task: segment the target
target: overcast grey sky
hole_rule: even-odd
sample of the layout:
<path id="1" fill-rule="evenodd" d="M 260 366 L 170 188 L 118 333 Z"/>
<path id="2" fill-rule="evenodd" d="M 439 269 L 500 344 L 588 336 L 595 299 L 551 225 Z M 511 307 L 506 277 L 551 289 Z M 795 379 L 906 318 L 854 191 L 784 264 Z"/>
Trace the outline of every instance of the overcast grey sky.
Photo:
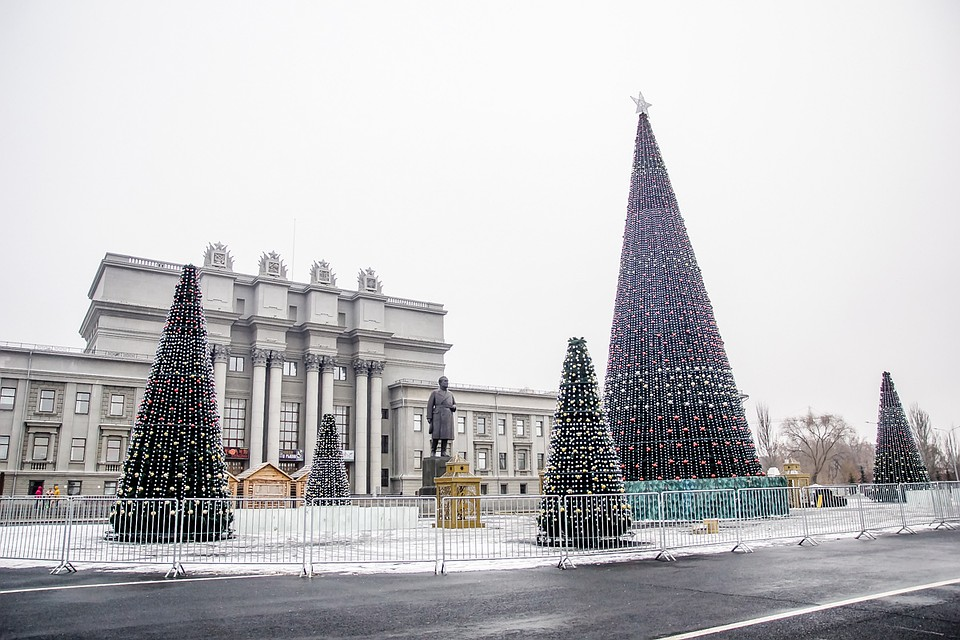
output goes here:
<path id="1" fill-rule="evenodd" d="M 375 268 L 388 295 L 440 302 L 446 306 L 447 372 L 453 383 L 555 389 L 568 336 L 585 336 L 602 381 L 612 315 L 637 117 L 629 97 L 641 89 L 692 240 L 738 384 L 751 397 L 746 409 L 751 422 L 756 401 L 767 402 L 774 419 L 813 410 L 839 413 L 873 439 L 882 371 L 890 370 L 904 405 L 919 402 L 941 429 L 960 424 L 958 256 L 960 197 L 960 4 L 954 1 L 654 2 L 65 2 L 0 0 L 0 270 L 4 275 L 0 340 L 79 347 L 87 290 L 106 251 L 177 262 L 200 262 L 207 242 L 227 243 L 241 272 L 254 273 L 262 251 L 279 251 L 295 281 L 306 281 L 312 260 L 328 259 L 342 288 L 353 289 L 360 268 Z"/>

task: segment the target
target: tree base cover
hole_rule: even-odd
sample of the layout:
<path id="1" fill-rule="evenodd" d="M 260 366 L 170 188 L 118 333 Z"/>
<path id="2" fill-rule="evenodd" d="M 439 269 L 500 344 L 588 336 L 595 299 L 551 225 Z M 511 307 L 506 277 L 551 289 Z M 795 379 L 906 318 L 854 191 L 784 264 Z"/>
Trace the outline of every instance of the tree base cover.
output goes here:
<path id="1" fill-rule="evenodd" d="M 105 536 L 113 540 L 136 543 L 170 543 L 182 541 L 211 541 L 235 537 L 232 528 L 234 516 L 230 501 L 205 501 L 195 504 L 182 504 L 178 510 L 175 500 L 139 501 L 127 501 L 121 500 L 114 505 L 109 518 L 113 531 Z"/>
<path id="2" fill-rule="evenodd" d="M 633 506 L 633 518 L 639 521 L 695 521 L 722 518 L 728 519 L 785 516 L 789 515 L 789 494 L 787 490 L 787 481 L 785 477 L 747 476 L 741 477 L 651 481 L 625 481 L 626 494 L 677 492 L 663 496 L 663 514 L 660 513 L 658 501 L 628 496 Z M 747 488 L 772 489 L 765 491 L 741 492 L 738 512 L 735 490 Z"/>

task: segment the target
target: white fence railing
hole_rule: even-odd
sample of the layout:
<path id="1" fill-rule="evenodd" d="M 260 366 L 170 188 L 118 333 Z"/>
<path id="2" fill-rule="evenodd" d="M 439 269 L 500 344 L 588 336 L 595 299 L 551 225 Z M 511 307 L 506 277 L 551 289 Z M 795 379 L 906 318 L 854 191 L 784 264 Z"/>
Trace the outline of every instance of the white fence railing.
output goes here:
<path id="1" fill-rule="evenodd" d="M 297 565 L 306 576 L 325 565 L 361 565 L 371 563 L 432 563 L 439 573 L 460 562 L 542 559 L 567 567 L 578 557 L 598 554 L 654 552 L 660 558 L 673 559 L 673 551 L 716 544 L 749 553 L 751 544 L 771 540 L 795 540 L 817 544 L 817 537 L 842 534 L 872 537 L 870 532 L 890 529 L 913 534 L 915 527 L 952 527 L 951 522 L 960 522 L 960 482 L 918 484 L 821 486 L 801 488 L 759 488 L 604 495 L 424 497 L 357 497 L 311 505 L 299 499 L 262 499 L 119 500 L 113 497 L 0 497 L 0 558 L 58 562 L 54 572 L 74 571 L 77 564 L 128 564 L 165 566 L 169 576 L 183 573 L 185 565 Z"/>

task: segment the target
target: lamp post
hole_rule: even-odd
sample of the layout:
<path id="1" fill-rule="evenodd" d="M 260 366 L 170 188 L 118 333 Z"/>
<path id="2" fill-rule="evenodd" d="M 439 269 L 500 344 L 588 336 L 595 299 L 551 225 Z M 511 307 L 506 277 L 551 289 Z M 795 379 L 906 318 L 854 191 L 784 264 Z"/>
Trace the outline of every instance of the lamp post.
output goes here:
<path id="1" fill-rule="evenodd" d="M 935 431 L 940 431 L 947 434 L 947 445 L 948 445 L 954 473 L 954 481 L 960 480 L 960 477 L 957 472 L 957 453 L 955 445 L 955 440 L 953 433 L 955 430 L 960 429 L 960 426 L 955 426 L 950 429 L 946 429 L 934 428 Z"/>

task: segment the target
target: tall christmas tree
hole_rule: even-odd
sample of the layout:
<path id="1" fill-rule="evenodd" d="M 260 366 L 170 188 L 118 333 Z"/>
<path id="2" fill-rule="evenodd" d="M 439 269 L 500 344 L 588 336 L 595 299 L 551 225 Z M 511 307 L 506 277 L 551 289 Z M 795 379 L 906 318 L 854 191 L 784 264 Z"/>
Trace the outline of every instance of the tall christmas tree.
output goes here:
<path id="1" fill-rule="evenodd" d="M 333 414 L 324 414 L 318 427 L 315 451 L 305 493 L 306 504 L 315 505 L 348 504 L 349 487 L 343 455 L 335 420 Z"/>
<path id="2" fill-rule="evenodd" d="M 636 98 L 639 120 L 606 375 L 604 398 L 612 434 L 627 481 L 695 479 L 763 475 L 738 391 L 690 240 L 648 117 L 648 105 L 642 96 Z"/>
<path id="3" fill-rule="evenodd" d="M 889 372 L 883 372 L 880 390 L 880 400 L 877 424 L 877 438 L 874 474 L 874 482 L 879 484 L 890 483 L 920 483 L 928 481 L 927 471 Z"/>
<path id="4" fill-rule="evenodd" d="M 110 518 L 115 532 L 122 539 L 140 541 L 173 539 L 182 530 L 190 538 L 215 538 L 227 533 L 232 517 L 227 490 L 227 476 L 212 366 L 208 351 L 207 335 L 196 268 L 188 264 L 183 269 L 161 336 L 132 433 L 118 488 L 118 499 Z"/>
<path id="5" fill-rule="evenodd" d="M 624 487 L 620 466 L 601 408 L 597 378 L 585 341 L 581 338 L 570 338 L 565 356 L 550 445 L 548 462 L 544 475 L 543 492 L 546 497 L 541 503 L 540 528 L 542 537 L 549 541 L 559 540 L 565 532 L 568 541 L 578 545 L 595 545 L 613 541 L 631 526 L 631 507 L 623 497 Z"/>

